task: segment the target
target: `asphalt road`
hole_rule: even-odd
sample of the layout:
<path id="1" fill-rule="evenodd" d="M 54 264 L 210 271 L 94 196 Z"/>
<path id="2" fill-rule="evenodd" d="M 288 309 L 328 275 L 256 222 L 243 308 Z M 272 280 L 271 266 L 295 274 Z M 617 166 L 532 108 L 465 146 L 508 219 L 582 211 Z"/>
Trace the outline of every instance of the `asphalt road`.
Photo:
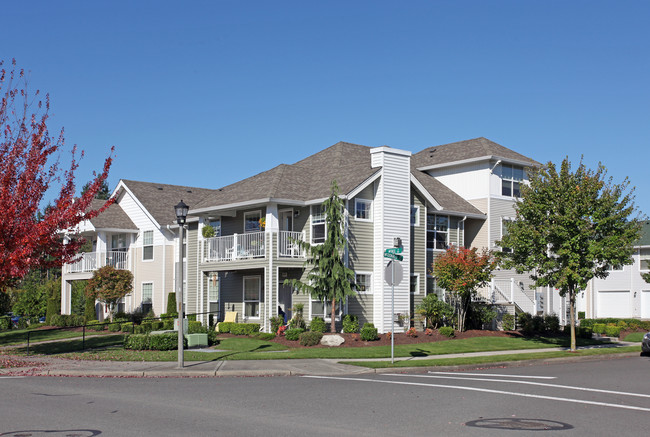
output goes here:
<path id="1" fill-rule="evenodd" d="M 0 435 L 23 436 L 213 436 L 323 436 L 327 435 L 420 436 L 502 436 L 506 435 L 617 436 L 648 436 L 650 424 L 650 357 L 628 357 L 591 362 L 420 374 L 380 374 L 339 377 L 205 378 L 60 378 L 48 377 L 0 378 Z"/>

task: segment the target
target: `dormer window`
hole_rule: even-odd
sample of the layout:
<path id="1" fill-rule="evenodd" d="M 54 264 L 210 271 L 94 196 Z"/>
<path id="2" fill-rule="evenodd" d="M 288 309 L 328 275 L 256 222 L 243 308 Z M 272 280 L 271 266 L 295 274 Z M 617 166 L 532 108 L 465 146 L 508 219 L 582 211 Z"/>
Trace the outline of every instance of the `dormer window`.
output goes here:
<path id="1" fill-rule="evenodd" d="M 523 182 L 524 176 L 524 172 L 523 167 L 509 164 L 502 164 L 501 167 L 502 189 L 502 195 L 509 197 L 520 197 L 520 186 Z"/>

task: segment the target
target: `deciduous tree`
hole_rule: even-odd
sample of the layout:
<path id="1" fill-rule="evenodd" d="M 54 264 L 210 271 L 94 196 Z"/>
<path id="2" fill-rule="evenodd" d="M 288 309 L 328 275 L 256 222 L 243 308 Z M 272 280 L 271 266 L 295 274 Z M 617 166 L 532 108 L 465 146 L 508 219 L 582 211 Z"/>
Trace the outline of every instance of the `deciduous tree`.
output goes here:
<path id="1" fill-rule="evenodd" d="M 78 198 L 75 194 L 75 172 L 78 167 L 76 148 L 72 149 L 71 165 L 67 170 L 61 171 L 59 164 L 59 153 L 64 144 L 63 133 L 53 139 L 48 131 L 49 101 L 47 94 L 41 102 L 38 90 L 32 95 L 28 92 L 25 71 L 16 69 L 15 60 L 7 71 L 0 60 L 0 230 L 0 291 L 26 275 L 30 268 L 60 266 L 74 258 L 83 240 L 75 239 L 65 244 L 60 235 L 60 231 L 72 228 L 82 221 L 94 217 L 108 206 L 110 200 L 99 210 L 90 210 L 90 204 L 106 179 L 113 158 L 109 155 L 100 174 L 95 174 L 86 192 Z M 39 208 L 46 192 L 60 185 L 57 196 L 50 207 L 39 213 Z"/>
<path id="2" fill-rule="evenodd" d="M 120 270 L 116 269 L 111 266 L 104 266 L 94 272 L 92 277 L 88 282 L 86 286 L 86 297 L 90 299 L 96 299 L 108 306 L 109 310 L 109 316 L 112 323 L 115 306 L 121 299 L 132 291 L 133 287 L 133 274 L 127 270 Z"/>
<path id="3" fill-rule="evenodd" d="M 529 272 L 536 286 L 550 286 L 558 289 L 561 296 L 567 296 L 570 303 L 571 337 L 571 350 L 576 350 L 575 329 L 575 300 L 577 291 L 585 289 L 592 278 L 605 278 L 608 274 L 608 265 L 618 266 L 632 263 L 633 243 L 640 235 L 640 222 L 629 218 L 634 211 L 633 190 L 628 191 L 629 182 L 626 178 L 622 184 L 614 184 L 611 178 L 606 179 L 606 169 L 601 163 L 595 171 L 586 168 L 581 162 L 576 170 L 572 171 L 570 160 L 566 157 L 558 170 L 551 161 L 543 168 L 530 171 L 530 185 L 521 186 L 522 199 L 515 204 L 516 220 L 506 224 L 506 234 L 498 244 L 511 249 L 510 253 L 503 253 L 505 267 L 514 268 L 520 273 Z"/>
<path id="4" fill-rule="evenodd" d="M 458 330 L 464 331 L 466 316 L 473 297 L 475 297 L 478 289 L 486 285 L 492 277 L 492 272 L 496 267 L 496 262 L 491 252 L 484 250 L 480 253 L 475 248 L 469 249 L 461 247 L 451 246 L 433 262 L 432 269 L 438 285 L 445 289 L 456 312 Z"/>
<path id="5" fill-rule="evenodd" d="M 343 252 L 347 244 L 343 231 L 344 219 L 343 214 L 344 206 L 339 196 L 337 183 L 333 181 L 331 187 L 331 192 L 329 197 L 323 204 L 325 215 L 326 240 L 320 245 L 312 245 L 306 242 L 296 241 L 309 255 L 304 265 L 310 269 L 305 282 L 295 279 L 285 280 L 285 284 L 291 285 L 303 292 L 308 293 L 315 299 L 331 303 L 331 333 L 336 332 L 335 325 L 336 303 L 342 303 L 347 296 L 356 294 L 353 288 L 354 280 L 354 272 L 345 265 L 343 258 Z"/>

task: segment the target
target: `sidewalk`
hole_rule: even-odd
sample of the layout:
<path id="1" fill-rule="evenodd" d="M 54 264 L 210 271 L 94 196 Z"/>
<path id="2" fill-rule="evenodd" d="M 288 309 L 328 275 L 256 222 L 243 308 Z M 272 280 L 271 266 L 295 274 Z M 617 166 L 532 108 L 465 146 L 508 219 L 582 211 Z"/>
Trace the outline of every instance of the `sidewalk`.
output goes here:
<path id="1" fill-rule="evenodd" d="M 367 359 L 362 360 L 330 359 L 243 360 L 186 362 L 183 369 L 177 368 L 177 362 L 136 362 L 71 360 L 48 357 L 10 357 L 24 362 L 25 366 L 0 369 L 0 376 L 51 376 L 84 377 L 210 377 L 245 376 L 345 375 L 369 373 L 396 372 L 408 373 L 413 372 L 421 373 L 431 369 L 426 367 L 407 367 L 383 369 L 371 369 L 345 364 L 346 361 L 390 361 L 390 358 Z M 429 360 L 468 357 L 493 356 L 567 350 L 564 348 L 544 348 L 540 349 L 513 350 L 440 355 L 419 357 L 396 357 L 395 361 L 406 361 Z M 492 366 L 515 366 L 527 363 L 590 360 L 611 356 L 594 355 L 542 360 L 513 361 L 488 364 Z M 578 349 L 628 346 L 641 344 L 637 343 L 618 342 L 606 345 L 583 347 Z M 443 369 L 453 369 L 482 367 L 486 365 L 473 365 L 469 366 L 450 366 Z M 632 352 L 615 356 L 638 356 L 638 352 Z M 10 356 L 0 356 L 3 359 Z M 438 371 L 444 368 L 436 367 Z"/>

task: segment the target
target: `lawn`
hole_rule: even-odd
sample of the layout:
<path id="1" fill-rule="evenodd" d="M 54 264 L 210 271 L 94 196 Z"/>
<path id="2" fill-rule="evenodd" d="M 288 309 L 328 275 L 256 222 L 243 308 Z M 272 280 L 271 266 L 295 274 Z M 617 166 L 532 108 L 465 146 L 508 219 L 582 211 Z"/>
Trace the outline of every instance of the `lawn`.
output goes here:
<path id="1" fill-rule="evenodd" d="M 8 346 L 26 343 L 28 334 L 30 343 L 67 339 L 74 339 L 82 336 L 82 332 L 78 332 L 78 328 L 65 328 L 63 329 L 46 329 L 42 330 L 34 329 L 14 330 L 4 331 L 0 332 L 0 346 Z M 85 334 L 87 338 L 90 336 L 105 335 L 109 334 L 105 331 L 92 331 L 86 330 Z"/>
<path id="2" fill-rule="evenodd" d="M 222 339 L 214 352 L 185 351 L 184 359 L 188 361 L 243 360 L 320 358 L 341 359 L 351 359 L 390 358 L 390 346 L 378 346 L 339 348 L 305 348 L 287 349 L 275 343 L 247 337 L 231 337 Z M 479 337 L 467 339 L 395 346 L 395 357 L 422 357 L 455 353 L 531 349 L 561 347 L 568 347 L 568 339 L 564 337 L 557 338 L 549 337 L 523 338 L 493 337 Z M 140 351 L 124 350 L 121 346 L 121 336 L 111 336 L 105 340 L 101 337 L 86 340 L 86 349 L 102 348 L 83 352 L 70 352 L 81 350 L 80 339 L 30 346 L 30 352 L 50 355 L 55 354 L 65 358 L 96 360 L 137 361 L 174 361 L 177 357 L 177 351 Z M 596 340 L 579 340 L 579 345 L 598 344 Z M 25 354 L 25 348 L 21 347 L 13 351 Z"/>
<path id="3" fill-rule="evenodd" d="M 623 340 L 623 341 L 630 342 L 641 342 L 646 332 L 635 332 L 627 335 Z"/>

